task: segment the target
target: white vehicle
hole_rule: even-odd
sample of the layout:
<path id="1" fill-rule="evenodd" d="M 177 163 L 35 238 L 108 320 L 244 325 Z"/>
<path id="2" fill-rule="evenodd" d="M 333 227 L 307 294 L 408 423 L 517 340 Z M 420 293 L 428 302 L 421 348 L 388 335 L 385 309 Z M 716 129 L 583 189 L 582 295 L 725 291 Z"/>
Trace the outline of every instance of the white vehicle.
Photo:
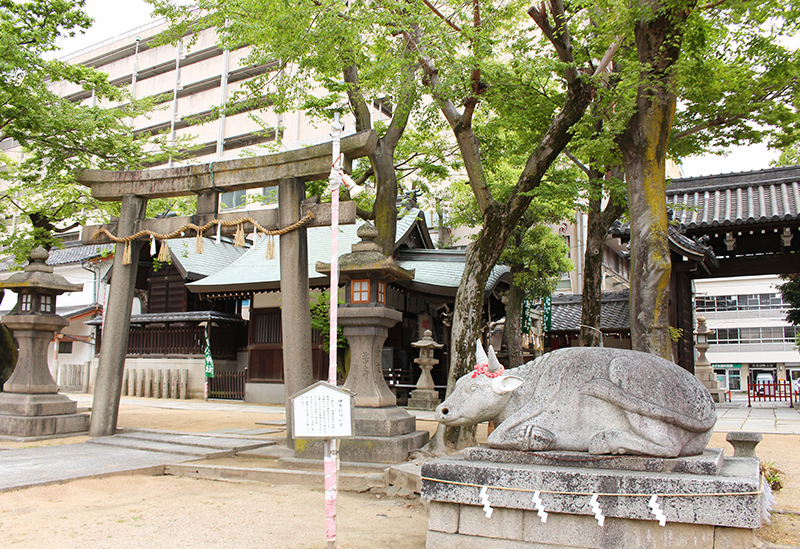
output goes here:
<path id="1" fill-rule="evenodd" d="M 772 374 L 766 373 L 759 373 L 756 377 L 756 394 L 761 395 L 774 395 L 775 393 L 774 379 Z"/>

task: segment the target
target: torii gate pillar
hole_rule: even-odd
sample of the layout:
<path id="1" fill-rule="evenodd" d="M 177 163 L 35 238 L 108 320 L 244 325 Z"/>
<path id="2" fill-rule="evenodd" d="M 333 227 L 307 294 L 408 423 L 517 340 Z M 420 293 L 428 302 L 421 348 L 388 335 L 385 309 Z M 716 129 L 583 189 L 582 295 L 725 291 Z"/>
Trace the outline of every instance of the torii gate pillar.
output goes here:
<path id="1" fill-rule="evenodd" d="M 312 351 L 309 343 L 311 336 L 310 304 L 308 282 L 308 254 L 307 231 L 304 226 L 280 236 L 281 303 L 282 307 L 281 317 L 282 331 L 283 368 L 286 405 L 287 447 L 294 449 L 291 412 L 289 397 L 298 393 L 313 383 Z M 284 178 L 279 183 L 279 224 L 281 228 L 289 226 L 301 219 L 301 203 L 305 196 L 305 184 L 300 178 Z"/>
<path id="2" fill-rule="evenodd" d="M 95 385 L 90 427 L 90 437 L 109 436 L 115 434 L 118 415 L 118 408 L 129 336 L 131 311 L 138 265 L 138 258 L 142 242 L 132 241 L 130 244 L 132 261 L 130 265 L 124 265 L 122 261 L 115 260 L 112 267 L 112 281 L 107 302 L 109 304 L 104 311 L 103 340 Z M 119 234 L 127 235 L 135 233 L 137 224 L 145 217 L 147 199 L 132 195 L 125 195 L 122 200 L 119 224 Z M 122 258 L 125 243 L 116 244 L 115 258 Z"/>

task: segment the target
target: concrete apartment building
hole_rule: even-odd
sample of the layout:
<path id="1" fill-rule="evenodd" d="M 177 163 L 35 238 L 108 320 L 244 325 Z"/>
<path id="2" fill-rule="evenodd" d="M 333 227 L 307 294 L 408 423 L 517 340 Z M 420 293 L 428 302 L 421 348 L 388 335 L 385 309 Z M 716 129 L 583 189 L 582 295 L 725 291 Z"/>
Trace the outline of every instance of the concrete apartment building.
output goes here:
<path id="1" fill-rule="evenodd" d="M 746 382 L 754 383 L 758 374 L 769 374 L 773 380 L 791 380 L 796 390 L 800 379 L 800 353 L 795 344 L 795 337 L 800 331 L 800 327 L 790 325 L 786 320 L 786 307 L 776 286 L 782 282 L 778 276 L 765 275 L 724 279 L 695 280 L 695 300 L 696 314 L 706 316 L 708 328 L 715 330 L 715 334 L 709 337 L 710 345 L 707 356 L 717 374 L 721 386 L 733 391 L 746 389 Z"/>

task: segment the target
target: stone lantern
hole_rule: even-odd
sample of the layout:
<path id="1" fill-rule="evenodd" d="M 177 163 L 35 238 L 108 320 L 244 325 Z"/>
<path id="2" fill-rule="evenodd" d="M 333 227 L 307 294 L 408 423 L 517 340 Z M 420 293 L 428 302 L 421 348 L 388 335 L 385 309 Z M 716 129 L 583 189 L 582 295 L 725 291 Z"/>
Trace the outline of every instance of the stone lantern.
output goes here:
<path id="1" fill-rule="evenodd" d="M 425 330 L 422 339 L 411 343 L 411 345 L 420 349 L 420 357 L 413 360 L 420 366 L 421 372 L 420 377 L 416 385 L 416 389 L 412 391 L 408 403 L 408 408 L 424 410 L 435 410 L 438 405 L 441 401 L 437 392 L 431 375 L 431 371 L 434 365 L 438 364 L 439 360 L 434 358 L 434 350 L 443 348 L 445 345 L 433 341 L 431 330 Z"/>
<path id="2" fill-rule="evenodd" d="M 82 291 L 83 285 L 69 283 L 64 277 L 54 274 L 51 266 L 45 265 L 49 254 L 44 248 L 39 247 L 32 251 L 29 264 L 23 272 L 16 273 L 0 283 L 0 289 L 9 289 L 18 294 L 18 303 L 14 310 L 0 319 L 14 334 L 19 346 L 19 354 L 15 369 L 3 386 L 3 391 L 0 395 L 0 436 L 28 439 L 60 436 L 87 431 L 89 424 L 89 414 L 77 414 L 77 404 L 66 396 L 58 394 L 58 387 L 51 374 L 47 363 L 48 345 L 53 340 L 55 332 L 68 325 L 68 321 L 56 314 L 56 296 L 66 292 Z"/>
<path id="3" fill-rule="evenodd" d="M 695 375 L 706 387 L 710 391 L 715 402 L 723 402 L 725 389 L 719 387 L 719 382 L 707 357 L 706 353 L 709 347 L 709 337 L 716 332 L 708 328 L 706 324 L 706 318 L 703 316 L 697 316 L 697 327 L 694 333 L 696 340 L 695 347 L 698 353 L 695 363 Z"/>
<path id="4" fill-rule="evenodd" d="M 409 452 L 422 446 L 427 440 L 427 432 L 416 431 L 416 418 L 396 405 L 396 398 L 387 385 L 382 373 L 382 349 L 390 328 L 402 319 L 402 313 L 387 305 L 388 286 L 392 281 L 413 279 L 414 273 L 398 266 L 394 259 L 383 254 L 380 246 L 374 241 L 378 234 L 376 228 L 368 222 L 358 228 L 357 234 L 361 241 L 353 245 L 351 253 L 342 255 L 339 260 L 341 281 L 345 283 L 345 304 L 338 308 L 338 321 L 349 344 L 351 360 L 349 372 L 342 388 L 354 394 L 354 437 L 341 440 L 339 451 L 340 458 L 347 461 L 394 463 L 405 461 Z M 318 262 L 315 269 L 322 274 L 330 274 L 330 264 Z M 303 453 L 311 447 L 304 442 Z"/>

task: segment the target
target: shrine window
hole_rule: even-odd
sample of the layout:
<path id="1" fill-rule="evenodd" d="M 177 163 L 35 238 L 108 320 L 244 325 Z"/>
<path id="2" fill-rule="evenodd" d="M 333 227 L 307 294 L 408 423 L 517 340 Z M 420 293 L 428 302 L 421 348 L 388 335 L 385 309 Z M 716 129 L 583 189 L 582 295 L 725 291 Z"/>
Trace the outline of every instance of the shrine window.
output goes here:
<path id="1" fill-rule="evenodd" d="M 351 284 L 351 303 L 370 303 L 370 280 L 353 280 Z"/>
<path id="2" fill-rule="evenodd" d="M 381 304 L 386 304 L 386 282 L 382 281 L 377 281 L 377 302 Z"/>

